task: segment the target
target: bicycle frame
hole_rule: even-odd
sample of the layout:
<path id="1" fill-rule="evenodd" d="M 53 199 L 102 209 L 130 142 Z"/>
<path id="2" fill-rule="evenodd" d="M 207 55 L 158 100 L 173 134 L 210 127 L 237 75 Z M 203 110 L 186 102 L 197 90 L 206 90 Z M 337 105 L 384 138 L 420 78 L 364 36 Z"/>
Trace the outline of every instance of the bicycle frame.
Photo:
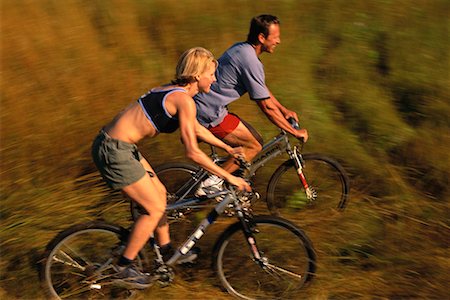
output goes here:
<path id="1" fill-rule="evenodd" d="M 233 206 L 237 216 L 243 226 L 245 235 L 250 248 L 254 257 L 255 261 L 260 261 L 261 256 L 255 243 L 255 239 L 252 237 L 252 233 L 248 225 L 248 215 L 241 206 L 234 190 L 231 187 L 229 190 L 225 190 L 215 194 L 211 195 L 206 198 L 195 198 L 185 199 L 177 203 L 169 204 L 166 210 L 167 212 L 205 201 L 205 199 L 213 199 L 217 197 L 225 195 L 224 199 L 216 205 L 200 223 L 194 231 L 178 249 L 175 253 L 165 264 L 168 266 L 173 266 L 181 256 L 187 253 L 201 238 L 205 233 L 208 227 L 214 223 L 220 215 L 224 213 L 230 206 Z M 150 242 L 156 253 L 158 258 L 161 258 L 159 248 L 156 244 L 153 236 Z"/>
<path id="2" fill-rule="evenodd" d="M 308 185 L 302 171 L 304 163 L 301 154 L 295 145 L 292 150 L 287 134 L 283 129 L 281 132 L 269 142 L 263 145 L 262 149 L 251 162 L 245 176 L 248 179 L 254 176 L 257 170 L 263 166 L 269 161 L 286 151 L 288 155 L 295 163 L 297 172 L 305 189 L 307 189 Z M 206 170 L 202 169 L 195 173 L 191 180 L 189 180 L 181 186 L 177 193 L 180 193 L 179 198 L 183 202 L 188 193 L 198 186 L 199 183 L 205 179 L 209 174 Z M 224 162 L 229 158 L 225 157 L 219 157 L 214 146 L 211 146 L 211 152 L 210 156 L 214 163 L 219 164 Z"/>
<path id="3" fill-rule="evenodd" d="M 288 137 L 285 131 L 281 129 L 281 133 L 275 137 L 269 142 L 263 145 L 262 149 L 251 162 L 251 165 L 249 169 L 249 173 L 250 177 L 254 176 L 257 170 L 263 166 L 267 162 L 286 151 L 291 159 L 294 155 Z"/>

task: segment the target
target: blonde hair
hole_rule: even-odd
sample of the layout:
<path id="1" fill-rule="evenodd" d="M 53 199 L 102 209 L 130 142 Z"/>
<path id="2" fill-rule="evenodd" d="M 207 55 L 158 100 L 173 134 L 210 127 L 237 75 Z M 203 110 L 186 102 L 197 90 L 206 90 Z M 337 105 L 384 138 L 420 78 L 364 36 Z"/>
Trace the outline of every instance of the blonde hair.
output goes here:
<path id="1" fill-rule="evenodd" d="M 211 62 L 217 67 L 218 63 L 211 52 L 204 48 L 200 47 L 196 47 L 187 50 L 181 55 L 179 59 L 177 64 L 175 78 L 171 83 L 183 86 L 196 81 L 196 76 L 197 76 L 205 72 Z"/>

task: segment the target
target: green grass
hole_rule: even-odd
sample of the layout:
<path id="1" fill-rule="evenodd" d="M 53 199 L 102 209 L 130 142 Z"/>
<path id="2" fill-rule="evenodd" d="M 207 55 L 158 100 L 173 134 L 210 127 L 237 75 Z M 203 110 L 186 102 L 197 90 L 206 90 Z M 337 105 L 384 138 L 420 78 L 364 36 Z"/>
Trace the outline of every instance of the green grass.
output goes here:
<path id="1" fill-rule="evenodd" d="M 352 179 L 352 193 L 348 208 L 342 215 L 302 215 L 293 220 L 305 229 L 318 251 L 319 263 L 317 278 L 301 297 L 316 299 L 378 298 L 383 299 L 416 298 L 448 298 L 450 225 L 448 221 L 450 160 L 448 153 L 450 143 L 449 20 L 450 1 L 445 0 L 423 1 L 401 0 L 301 1 L 279 0 L 259 1 L 217 0 L 207 4 L 203 1 L 156 1 L 17 0 L 0 2 L 1 69 L 0 216 L 2 229 L 0 236 L 0 299 L 45 299 L 38 282 L 37 263 L 48 241 L 59 231 L 75 223 L 102 218 L 126 226 L 131 224 L 127 202 L 104 187 L 90 159 L 89 145 L 99 129 L 119 111 L 150 88 L 171 80 L 178 56 L 189 47 L 204 46 L 218 56 L 233 43 L 245 39 L 250 18 L 260 13 L 271 13 L 280 17 L 282 24 L 282 43 L 273 55 L 262 55 L 268 85 L 281 102 L 300 113 L 301 125 L 309 129 L 310 139 L 304 149 L 308 152 L 322 152 L 337 159 L 346 167 Z M 177 278 L 177 284 L 171 288 L 140 293 L 136 298 L 143 299 L 151 293 L 158 299 L 224 299 L 228 296 L 221 292 L 209 267 L 208 251 L 192 279 Z M 139 144 L 142 153 L 155 165 L 163 161 L 184 159 L 182 146 L 174 136 L 161 136 Z M 231 105 L 232 110 L 254 125 L 267 140 L 278 132 L 248 98 Z M 275 162 L 267 166 L 258 176 L 258 184 L 263 185 L 276 166 Z M 211 247 L 217 230 L 212 229 L 211 239 L 206 242 Z"/>

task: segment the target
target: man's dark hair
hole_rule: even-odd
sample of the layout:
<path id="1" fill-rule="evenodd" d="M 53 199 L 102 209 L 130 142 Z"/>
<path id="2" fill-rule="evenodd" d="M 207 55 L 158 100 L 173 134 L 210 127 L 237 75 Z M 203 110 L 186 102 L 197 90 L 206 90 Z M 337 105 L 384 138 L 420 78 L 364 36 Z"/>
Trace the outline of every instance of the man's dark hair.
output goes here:
<path id="1" fill-rule="evenodd" d="M 261 32 L 266 38 L 268 36 L 269 32 L 269 27 L 273 24 L 280 24 L 280 23 L 279 19 L 275 16 L 271 15 L 262 15 L 255 17 L 251 20 L 249 34 L 248 32 L 247 42 L 251 43 L 251 44 L 255 45 L 259 44 L 259 43 L 258 37 Z"/>

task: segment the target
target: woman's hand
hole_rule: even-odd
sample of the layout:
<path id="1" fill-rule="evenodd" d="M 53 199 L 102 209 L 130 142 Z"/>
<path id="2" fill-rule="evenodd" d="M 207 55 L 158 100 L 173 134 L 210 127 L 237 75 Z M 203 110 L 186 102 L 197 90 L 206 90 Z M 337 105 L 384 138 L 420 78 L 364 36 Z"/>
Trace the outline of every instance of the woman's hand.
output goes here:
<path id="1" fill-rule="evenodd" d="M 243 147 L 239 146 L 240 147 L 229 147 L 226 149 L 227 153 L 234 157 L 235 158 L 240 158 L 238 157 L 245 159 L 244 150 L 243 152 Z"/>

